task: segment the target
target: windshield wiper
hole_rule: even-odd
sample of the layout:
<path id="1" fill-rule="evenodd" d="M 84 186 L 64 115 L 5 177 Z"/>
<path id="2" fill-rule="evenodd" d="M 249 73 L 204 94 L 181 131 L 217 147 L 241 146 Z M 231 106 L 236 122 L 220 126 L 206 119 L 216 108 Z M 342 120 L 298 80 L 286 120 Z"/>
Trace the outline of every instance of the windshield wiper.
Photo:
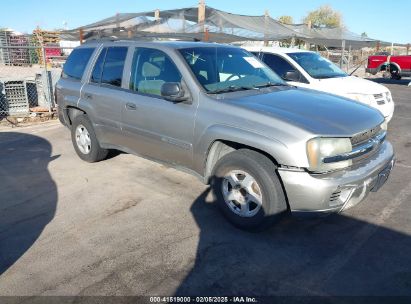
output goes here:
<path id="1" fill-rule="evenodd" d="M 258 89 L 267 87 L 276 86 L 289 86 L 288 84 L 282 83 L 278 83 L 268 82 L 260 85 L 256 85 L 254 86 L 253 87 Z"/>
<path id="2" fill-rule="evenodd" d="M 234 85 L 224 88 L 218 89 L 211 91 L 207 92 L 210 94 L 217 94 L 221 93 L 234 92 L 244 90 L 250 90 L 255 89 L 254 87 L 240 86 L 232 86 Z"/>

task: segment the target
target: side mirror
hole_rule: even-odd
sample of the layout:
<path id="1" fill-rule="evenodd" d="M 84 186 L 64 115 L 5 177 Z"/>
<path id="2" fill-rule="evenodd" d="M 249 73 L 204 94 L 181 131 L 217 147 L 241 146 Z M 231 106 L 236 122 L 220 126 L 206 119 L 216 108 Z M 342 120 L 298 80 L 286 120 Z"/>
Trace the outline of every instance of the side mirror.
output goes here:
<path id="1" fill-rule="evenodd" d="M 161 94 L 164 98 L 173 102 L 180 102 L 185 101 L 189 98 L 185 96 L 185 93 L 181 86 L 181 84 L 176 82 L 165 82 L 161 87 Z"/>
<path id="2" fill-rule="evenodd" d="M 283 75 L 283 79 L 287 81 L 289 81 L 300 82 L 301 78 L 301 76 L 299 72 L 297 71 L 288 71 Z"/>

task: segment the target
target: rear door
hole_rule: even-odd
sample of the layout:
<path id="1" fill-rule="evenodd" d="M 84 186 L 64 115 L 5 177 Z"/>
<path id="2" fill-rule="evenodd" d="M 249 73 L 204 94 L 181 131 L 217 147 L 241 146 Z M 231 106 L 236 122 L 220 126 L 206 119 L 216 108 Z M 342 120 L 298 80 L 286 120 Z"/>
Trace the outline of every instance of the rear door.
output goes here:
<path id="1" fill-rule="evenodd" d="M 80 98 L 80 93 L 83 83 L 82 81 L 84 73 L 95 50 L 95 47 L 82 47 L 74 50 L 72 52 L 64 65 L 62 76 L 56 85 L 56 101 L 58 105 L 59 117 L 63 124 L 69 124 L 66 108 L 70 106 L 76 107 Z"/>
<path id="2" fill-rule="evenodd" d="M 127 101 L 122 109 L 123 131 L 128 141 L 127 145 L 138 153 L 148 157 L 177 165 L 192 166 L 192 148 L 194 124 L 196 105 L 185 103 L 172 103 L 161 96 L 161 86 L 167 82 L 184 83 L 182 76 L 171 57 L 161 50 L 150 48 L 135 48 L 132 60 Z"/>
<path id="3" fill-rule="evenodd" d="M 93 68 L 88 82 L 85 83 L 81 93 L 81 99 L 84 103 L 84 106 L 89 108 L 87 112 L 92 120 L 99 142 L 104 146 L 118 146 L 121 142 L 120 137 L 122 136 L 121 127 L 121 113 L 125 95 L 124 90 L 121 88 L 123 79 L 124 66 L 127 54 L 128 47 L 124 46 L 109 46 L 101 49 Z"/>

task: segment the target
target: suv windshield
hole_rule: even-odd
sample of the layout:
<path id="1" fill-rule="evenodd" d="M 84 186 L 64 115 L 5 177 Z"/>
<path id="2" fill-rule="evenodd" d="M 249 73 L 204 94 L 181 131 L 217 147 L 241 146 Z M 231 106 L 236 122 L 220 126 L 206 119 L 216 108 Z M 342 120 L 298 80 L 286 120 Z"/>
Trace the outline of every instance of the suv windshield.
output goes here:
<path id="1" fill-rule="evenodd" d="M 332 78 L 341 77 L 345 77 L 348 75 L 330 61 L 316 53 L 306 52 L 297 52 L 295 53 L 288 53 L 287 55 L 295 61 L 312 77 L 318 79 Z"/>
<path id="2" fill-rule="evenodd" d="M 262 62 L 246 51 L 240 48 L 224 47 L 200 47 L 180 49 L 179 51 L 200 83 L 208 93 L 220 93 L 234 91 L 255 89 L 268 86 L 282 85 L 286 85 L 284 81 Z"/>

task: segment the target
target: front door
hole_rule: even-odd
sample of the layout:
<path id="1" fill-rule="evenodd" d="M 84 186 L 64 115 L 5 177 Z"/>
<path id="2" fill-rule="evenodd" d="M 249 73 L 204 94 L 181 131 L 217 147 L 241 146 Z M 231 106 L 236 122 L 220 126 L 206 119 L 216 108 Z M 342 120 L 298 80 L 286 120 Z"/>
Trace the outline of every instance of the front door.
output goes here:
<path id="1" fill-rule="evenodd" d="M 167 82 L 183 83 L 181 74 L 170 57 L 162 51 L 149 48 L 135 48 L 131 68 L 128 98 L 122 109 L 123 131 L 126 137 L 130 139 L 128 145 L 139 154 L 176 165 L 190 167 L 192 163 L 194 121 L 196 109 L 195 104 L 187 103 L 174 103 L 165 99 L 161 95 L 161 86 Z"/>
<path id="2" fill-rule="evenodd" d="M 296 67 L 291 64 L 288 60 L 279 55 L 268 53 L 262 53 L 263 57 L 262 60 L 278 75 L 289 84 L 300 87 L 310 88 L 310 84 Z M 299 81 L 295 81 L 287 79 L 286 72 L 293 72 L 299 75 Z"/>

